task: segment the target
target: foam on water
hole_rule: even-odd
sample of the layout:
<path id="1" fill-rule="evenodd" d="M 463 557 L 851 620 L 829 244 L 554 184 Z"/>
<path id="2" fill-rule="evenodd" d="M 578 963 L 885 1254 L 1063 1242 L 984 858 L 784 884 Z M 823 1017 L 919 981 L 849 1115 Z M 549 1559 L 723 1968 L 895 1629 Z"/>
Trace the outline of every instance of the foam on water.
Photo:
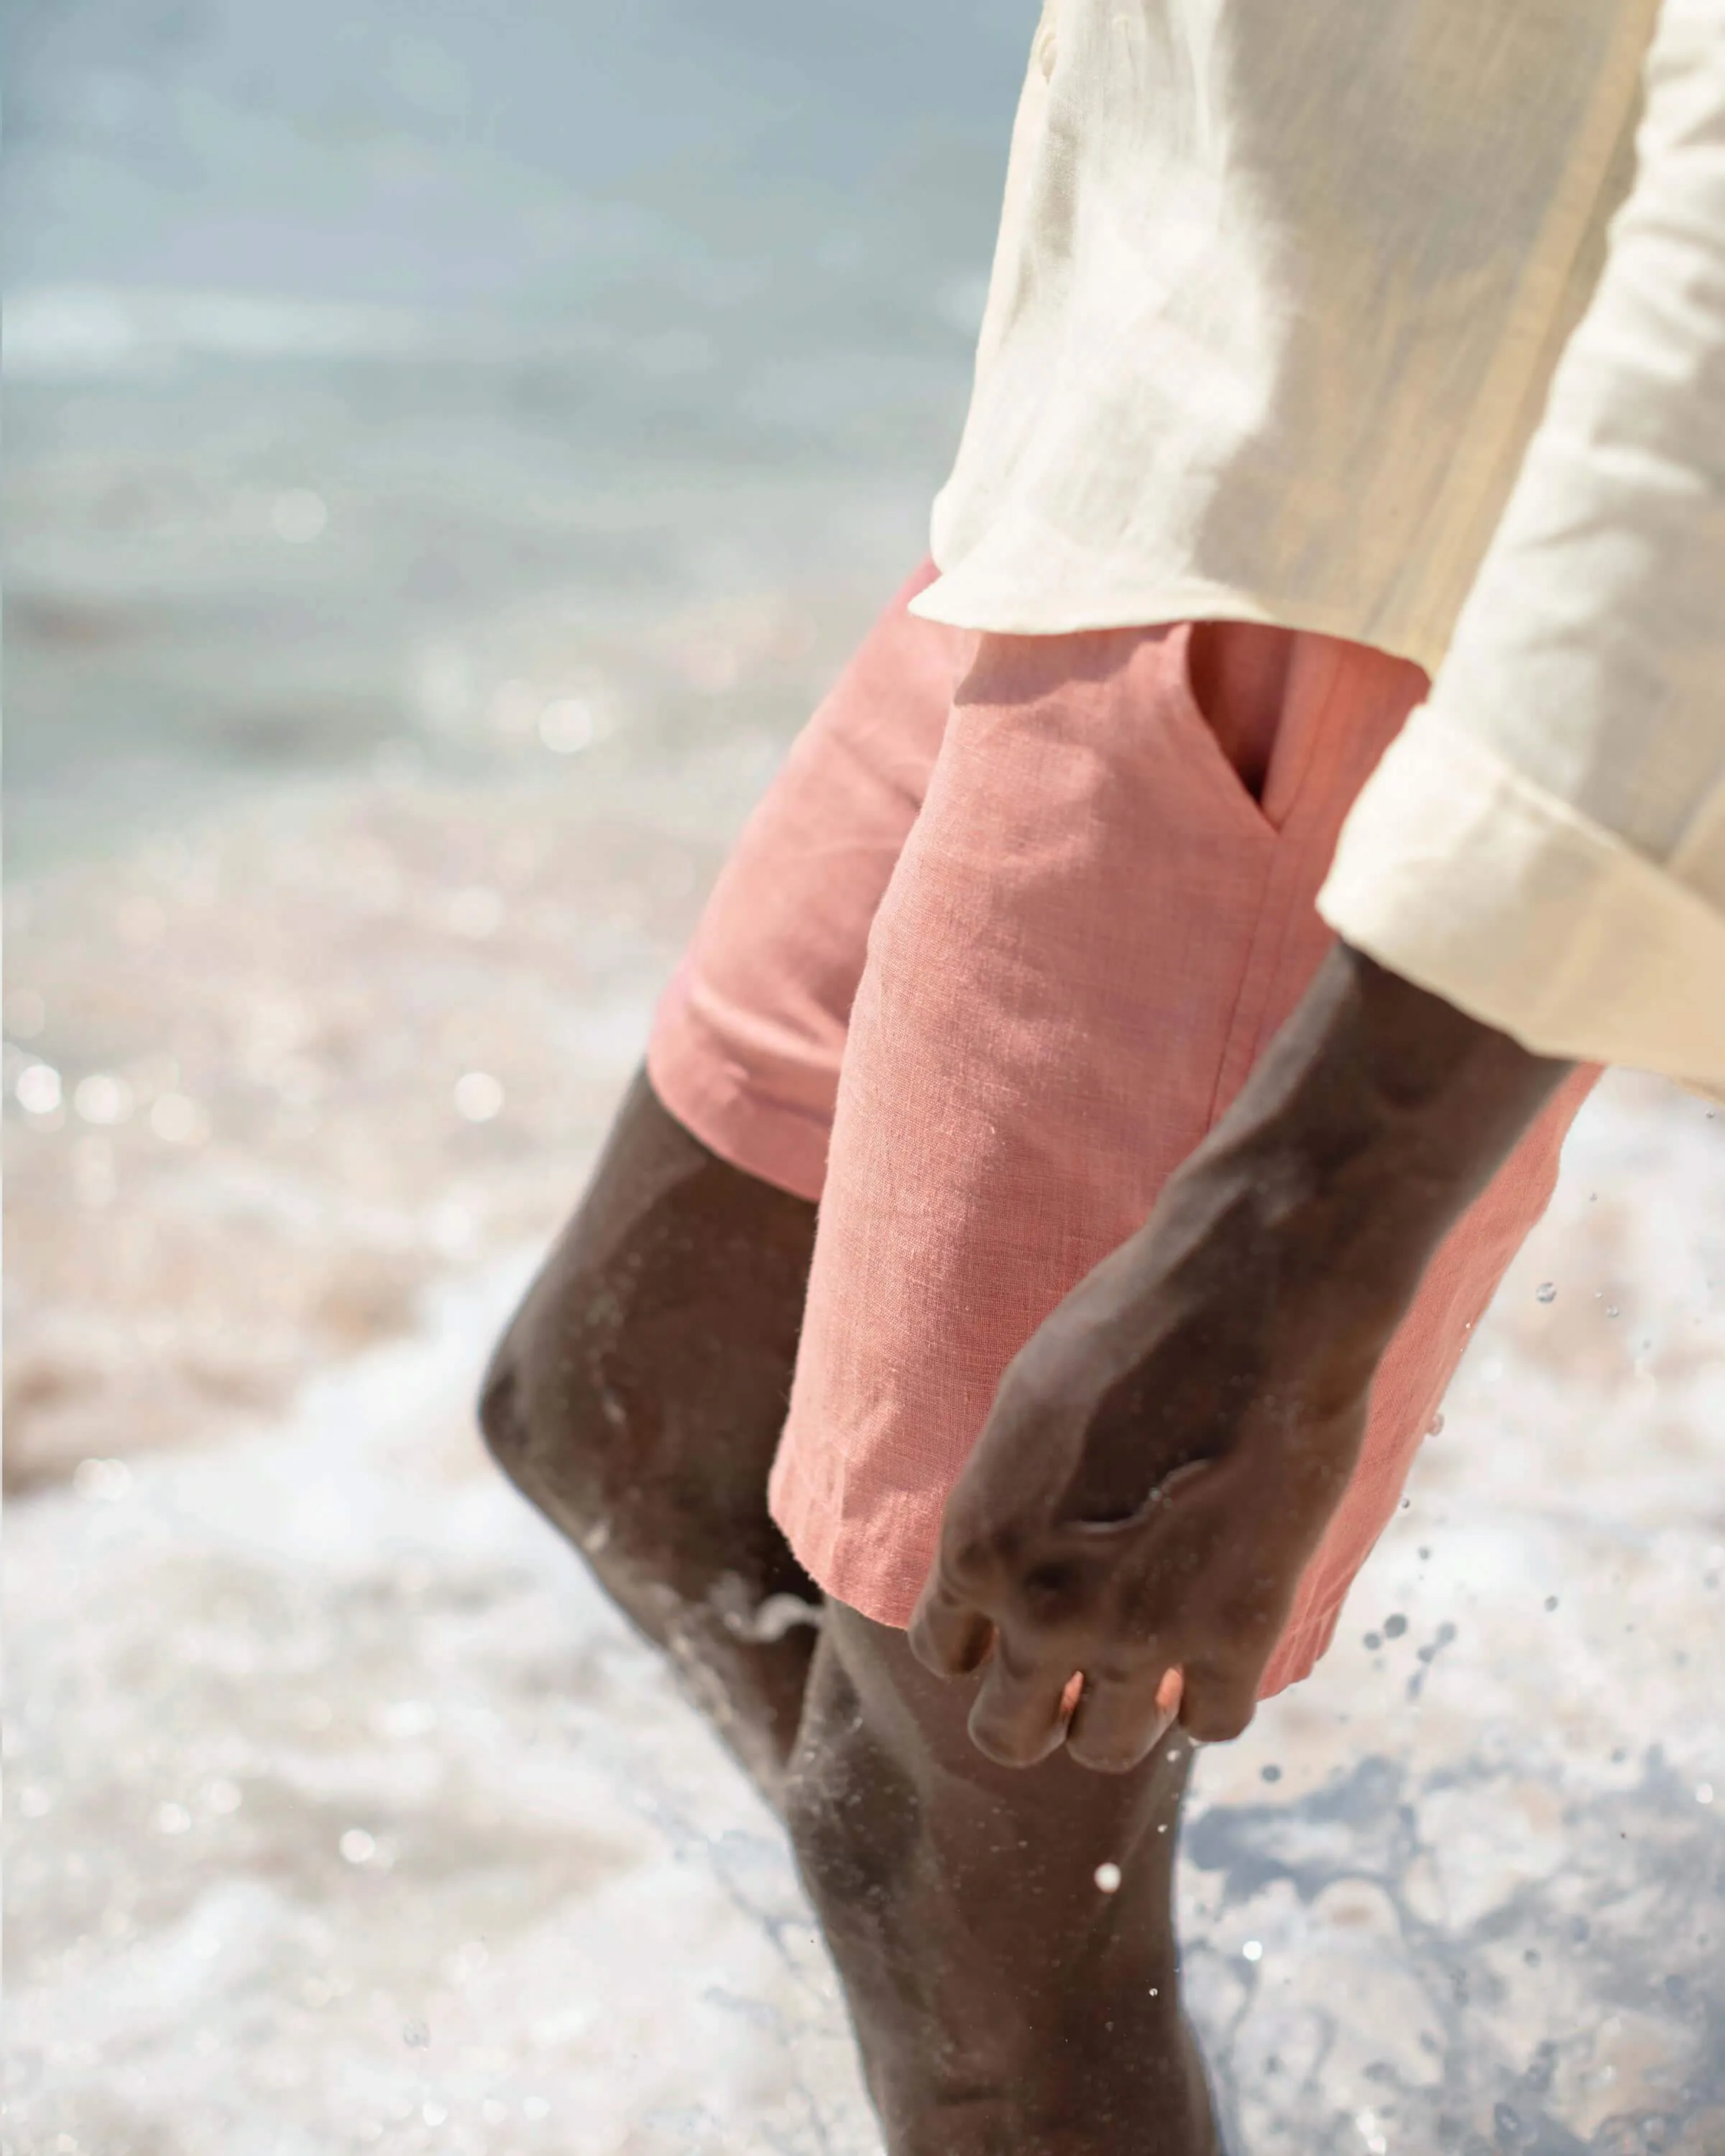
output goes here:
<path id="1" fill-rule="evenodd" d="M 13 1833 L 9 2044 L 17 2156 L 269 2156 L 370 2149 L 644 2156 L 687 2151 L 872 2152 L 836 1994 L 775 1825 L 559 1543 L 490 1472 L 466 1420 L 477 1363 L 526 1269 L 521 1254 L 438 1293 L 424 1332 L 314 1382 L 289 1419 L 196 1453 L 139 1455 L 18 1507 L 8 1545 Z M 1188 1983 L 1239 2148 L 1254 2156 L 1517 2149 L 1717 2156 L 1725 2126 L 1725 1735 L 1715 1674 L 1725 1571 L 1718 1475 L 1721 1142 L 1702 1108 L 1650 1086 L 1615 1080 L 1577 1130 L 1559 1199 L 1488 1322 L 1397 1525 L 1371 1563 L 1321 1673 L 1200 1763 L 1181 1869 Z"/>

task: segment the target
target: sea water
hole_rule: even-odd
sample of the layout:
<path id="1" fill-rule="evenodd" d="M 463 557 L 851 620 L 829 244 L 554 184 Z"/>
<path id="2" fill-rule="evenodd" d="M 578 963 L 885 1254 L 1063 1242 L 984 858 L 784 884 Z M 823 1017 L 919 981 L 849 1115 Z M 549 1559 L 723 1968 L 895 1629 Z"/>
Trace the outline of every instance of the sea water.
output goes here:
<path id="1" fill-rule="evenodd" d="M 364 2150 L 679 2156 L 688 2151 L 871 2152 L 875 2143 L 833 1981 L 775 1823 L 563 1545 L 489 1468 L 468 1407 L 481 1358 L 533 1260 L 526 1245 L 485 1264 L 451 1264 L 418 1302 L 418 1331 L 328 1367 L 277 1414 L 205 1417 L 203 1444 L 129 1452 L 126 1425 L 91 1419 L 71 1479 L 15 1507 L 8 1548 L 11 2147 L 21 2156 L 262 2156 Z M 1725 1729 L 1716 1673 L 1725 1564 L 1719 1499 L 1721 1147 L 1702 1107 L 1637 1081 L 1613 1080 L 1581 1120 L 1554 1212 L 1515 1266 L 1319 1673 L 1198 1764 L 1179 1878 L 1188 1992 L 1240 2152 L 1637 2151 L 1713 2156 L 1725 2142 Z M 233 1154 L 178 1187 L 216 1236 Z M 325 1199 L 303 1188 L 296 1232 L 341 1245 Z"/>
<path id="2" fill-rule="evenodd" d="M 489 1469 L 470 1411 L 487 1344 L 581 1182 L 723 846 L 867 615 L 913 562 L 957 418 L 1025 20 L 953 7 L 263 9 L 245 0 L 138 9 L 91 2 L 10 10 L 10 831 L 5 1091 L 9 1158 L 8 2148 L 24 2156 L 322 2156 L 338 2150 L 619 2156 L 874 2150 L 837 1995 L 777 1827 L 564 1548 Z M 1725 1599 L 1725 1137 L 1706 1106 L 1646 1081 L 1614 1076 L 1577 1125 L 1554 1209 L 1509 1276 L 1320 1673 L 1199 1763 L 1180 1873 L 1188 1987 L 1240 2155 L 1717 2155 L 1725 2138 L 1725 1727 L 1716 1674 Z"/>
<path id="3" fill-rule="evenodd" d="M 1028 16 L 972 0 L 797 9 L 757 0 L 720 11 L 685 0 L 475 9 L 447 0 L 271 8 L 250 0 L 122 8 L 116 0 L 21 0 L 8 11 L 8 170 L 6 203 L 11 839 L 16 865 L 110 841 L 182 808 L 388 759 L 483 776 L 512 744 L 525 701 L 599 693 L 648 758 L 684 728 L 713 735 L 742 665 L 726 611 L 782 605 L 827 665 L 923 549 L 928 501 L 955 445 Z"/>

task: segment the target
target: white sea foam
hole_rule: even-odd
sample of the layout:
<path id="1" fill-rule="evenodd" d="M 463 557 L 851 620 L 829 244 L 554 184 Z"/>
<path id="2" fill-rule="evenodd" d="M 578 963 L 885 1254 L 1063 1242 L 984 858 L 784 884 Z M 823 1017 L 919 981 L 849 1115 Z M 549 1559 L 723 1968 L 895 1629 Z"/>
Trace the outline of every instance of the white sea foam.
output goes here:
<path id="1" fill-rule="evenodd" d="M 531 1262 L 526 1253 L 438 1292 L 424 1332 L 319 1378 L 285 1421 L 195 1452 L 137 1455 L 17 1507 L 8 1547 L 13 1817 L 10 2074 L 18 2154 L 157 2148 L 187 2156 L 367 2150 L 609 2156 L 874 2151 L 835 1993 L 777 1827 L 558 1540 L 493 1476 L 466 1424 L 476 1364 Z M 1389 2150 L 1502 2144 L 1714 2152 L 1725 2110 L 1720 2058 L 1725 1820 L 1697 1791 L 1725 1780 L 1725 1740 L 1712 1650 L 1725 1599 L 1718 1493 L 1720 1137 L 1697 1105 L 1620 1080 L 1588 1111 L 1553 1214 L 1510 1278 L 1397 1523 L 1357 1588 L 1336 1650 L 1314 1681 L 1265 1712 L 1243 1743 L 1203 1754 L 1181 1862 L 1188 1984 L 1240 2150 L 1305 2156 L 1366 2129 Z M 1643 1332 L 1604 1317 L 1605 1286 Z"/>

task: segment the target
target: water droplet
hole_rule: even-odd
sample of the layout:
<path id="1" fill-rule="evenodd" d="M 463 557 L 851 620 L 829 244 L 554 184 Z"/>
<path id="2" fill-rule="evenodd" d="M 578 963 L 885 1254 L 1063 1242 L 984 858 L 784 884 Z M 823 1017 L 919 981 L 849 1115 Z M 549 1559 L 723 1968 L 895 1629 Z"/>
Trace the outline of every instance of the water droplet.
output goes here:
<path id="1" fill-rule="evenodd" d="M 504 1104 L 504 1090 L 500 1081 L 490 1073 L 475 1071 L 465 1074 L 456 1083 L 453 1090 L 453 1101 L 458 1113 L 466 1120 L 478 1124 L 496 1117 Z"/>
<path id="2" fill-rule="evenodd" d="M 169 1802 L 159 1805 L 155 1816 L 155 1825 L 158 1832 L 168 1835 L 179 1835 L 188 1830 L 192 1824 L 191 1814 L 182 1804 Z"/>
<path id="3" fill-rule="evenodd" d="M 436 2127 L 446 2122 L 449 2113 L 447 2107 L 434 2100 L 426 2100 L 422 2107 L 422 2118 L 427 2125 Z"/>
<path id="4" fill-rule="evenodd" d="M 50 1065 L 39 1062 L 28 1065 L 19 1074 L 14 1090 L 17 1099 L 28 1114 L 46 1116 L 52 1113 L 61 1106 L 64 1088 L 59 1072 Z"/>
<path id="5" fill-rule="evenodd" d="M 1427 1427 L 1426 1435 L 1430 1436 L 1435 1436 L 1440 1434 L 1445 1428 L 1445 1419 L 1442 1412 L 1438 1412 Z"/>
<path id="6" fill-rule="evenodd" d="M 1559 1605 L 1559 1598 L 1554 1594 L 1551 1594 L 1545 1598 L 1544 1607 L 1548 1612 L 1554 1611 Z"/>
<path id="7" fill-rule="evenodd" d="M 423 2019 L 413 2018 L 404 2023 L 402 2032 L 403 2042 L 411 2049 L 422 2050 L 429 2047 L 430 2035 L 428 2025 Z"/>
<path id="8" fill-rule="evenodd" d="M 359 1866 L 370 1862 L 376 1853 L 376 1840 L 370 1833 L 362 1828 L 350 1828 L 342 1833 L 338 1844 L 340 1853 L 343 1859 L 352 1865 Z"/>
<path id="9" fill-rule="evenodd" d="M 1696 1800 L 1702 1804 L 1711 1804 L 1714 1798 L 1714 1785 L 1709 1782 L 1704 1781 L 1697 1784 L 1696 1789 Z"/>
<path id="10" fill-rule="evenodd" d="M 1397 1639 L 1404 1635 L 1409 1629 L 1409 1621 L 1404 1614 L 1394 1614 L 1384 1621 L 1384 1630 L 1386 1638 L 1392 1640 Z"/>
<path id="11" fill-rule="evenodd" d="M 1281 1779 L 1282 1770 L 1279 1765 L 1271 1763 L 1263 1767 L 1260 1771 L 1261 1779 L 1266 1783 L 1274 1784 Z"/>
<path id="12" fill-rule="evenodd" d="M 1558 1291 L 1554 1282 L 1548 1281 L 1540 1284 L 1536 1290 L 1536 1299 L 1539 1303 L 1548 1305 L 1555 1301 Z"/>
<path id="13" fill-rule="evenodd" d="M 1373 1630 L 1366 1633 L 1363 1636 L 1363 1644 L 1368 1650 L 1375 1651 L 1380 1649 L 1384 1644 L 1382 1635 Z"/>
<path id="14" fill-rule="evenodd" d="M 1261 1942 L 1253 1939 L 1245 1942 L 1241 1948 L 1242 1958 L 1249 1963 L 1256 1964 L 1262 1958 L 1263 1948 Z"/>
<path id="15" fill-rule="evenodd" d="M 585 749 L 594 740 L 597 730 L 594 714 L 589 704 L 580 697 L 569 697 L 547 703 L 538 720 L 538 733 L 544 746 L 556 754 L 572 754 Z"/>
<path id="16" fill-rule="evenodd" d="M 1094 1876 L 1095 1883 L 1099 1891 L 1106 1894 L 1112 1894 L 1117 1891 L 1122 1882 L 1122 1875 L 1120 1867 L 1113 1862 L 1104 1862 L 1096 1867 Z"/>
<path id="17" fill-rule="evenodd" d="M 1615 1319 L 1620 1313 L 1619 1306 L 1613 1305 L 1606 1305 L 1605 1314 L 1608 1319 Z"/>

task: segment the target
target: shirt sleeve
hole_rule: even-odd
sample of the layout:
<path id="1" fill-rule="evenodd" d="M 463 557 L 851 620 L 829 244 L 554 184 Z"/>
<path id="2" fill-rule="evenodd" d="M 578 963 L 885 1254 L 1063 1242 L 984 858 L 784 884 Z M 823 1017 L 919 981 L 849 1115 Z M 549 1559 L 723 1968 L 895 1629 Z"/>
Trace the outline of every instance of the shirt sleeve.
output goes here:
<path id="1" fill-rule="evenodd" d="M 1725 0 L 1665 0 L 1649 56 L 1635 184 L 1616 221 L 1600 282 L 1557 368 L 1548 403 L 1432 690 L 1358 797 L 1318 903 L 1324 918 L 1352 945 L 1543 1054 L 1640 1065 L 1725 1095 Z"/>

